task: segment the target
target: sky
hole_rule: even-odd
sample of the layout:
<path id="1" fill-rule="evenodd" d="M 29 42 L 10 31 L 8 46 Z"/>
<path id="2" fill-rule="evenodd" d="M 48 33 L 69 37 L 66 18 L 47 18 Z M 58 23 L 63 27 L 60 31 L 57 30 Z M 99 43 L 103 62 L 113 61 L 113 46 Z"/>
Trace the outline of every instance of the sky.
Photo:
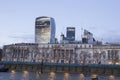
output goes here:
<path id="1" fill-rule="evenodd" d="M 81 40 L 81 35 L 82 33 L 81 28 L 86 29 L 91 32 L 92 32 L 96 40 L 102 41 L 105 42 L 120 42 L 120 0 L 0 0 L 0 46 L 16 43 L 27 42 L 34 43 L 35 23 L 35 18 L 41 16 L 47 16 L 52 17 L 55 19 L 56 27 L 56 36 L 58 39 L 59 41 L 60 37 L 60 34 L 63 33 L 66 35 L 66 27 L 75 27 L 76 29 L 76 40 Z"/>

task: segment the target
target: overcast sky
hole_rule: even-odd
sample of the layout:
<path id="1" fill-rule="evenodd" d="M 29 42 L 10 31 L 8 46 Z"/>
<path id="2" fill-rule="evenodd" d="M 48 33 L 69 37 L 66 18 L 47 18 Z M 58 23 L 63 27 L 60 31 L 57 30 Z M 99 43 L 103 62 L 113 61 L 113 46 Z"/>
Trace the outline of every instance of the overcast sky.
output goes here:
<path id="1" fill-rule="evenodd" d="M 60 36 L 60 35 L 62 31 L 65 35 L 66 33 L 66 27 L 75 27 L 76 29 L 76 40 L 81 40 L 81 28 L 86 29 L 93 33 L 95 38 L 98 40 L 101 40 L 105 42 L 120 42 L 120 0 L 0 0 L 0 42 L 0 46 L 7 44 L 22 42 L 34 42 L 34 38 L 35 22 L 35 18 L 41 16 L 49 16 L 54 18 L 56 23 L 56 36 L 59 40 Z"/>

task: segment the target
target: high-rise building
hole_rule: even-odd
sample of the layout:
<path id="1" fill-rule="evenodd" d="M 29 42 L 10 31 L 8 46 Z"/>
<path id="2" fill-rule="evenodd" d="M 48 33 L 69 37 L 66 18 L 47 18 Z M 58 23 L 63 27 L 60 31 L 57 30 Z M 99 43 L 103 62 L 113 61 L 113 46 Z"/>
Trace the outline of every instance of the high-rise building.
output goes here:
<path id="1" fill-rule="evenodd" d="M 35 23 L 35 43 L 54 43 L 55 37 L 55 30 L 56 30 L 55 26 L 55 22 L 53 18 L 45 16 L 41 16 L 43 17 L 37 17 Z"/>
<path id="2" fill-rule="evenodd" d="M 60 43 L 69 43 L 67 39 L 64 35 L 65 34 L 61 33 L 60 38 Z"/>
<path id="3" fill-rule="evenodd" d="M 70 42 L 74 42 L 75 40 L 75 27 L 67 27 L 67 36 L 66 36 L 68 41 Z"/>
<path id="4" fill-rule="evenodd" d="M 84 33 L 82 37 L 82 43 L 93 44 L 94 40 L 93 35 L 92 33 L 85 29 L 84 28 Z"/>

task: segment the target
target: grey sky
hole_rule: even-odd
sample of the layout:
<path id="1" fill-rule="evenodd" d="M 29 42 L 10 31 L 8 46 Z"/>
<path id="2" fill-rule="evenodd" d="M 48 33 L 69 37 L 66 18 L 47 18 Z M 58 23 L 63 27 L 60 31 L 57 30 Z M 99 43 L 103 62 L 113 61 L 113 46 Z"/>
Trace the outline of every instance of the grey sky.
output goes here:
<path id="1" fill-rule="evenodd" d="M 0 46 L 7 44 L 15 43 L 20 42 L 34 42 L 34 26 L 35 18 L 39 16 L 49 16 L 54 18 L 56 22 L 56 36 L 59 40 L 60 37 L 59 36 L 61 33 L 62 31 L 65 35 L 66 27 L 76 27 L 76 40 L 80 40 L 81 36 L 81 28 L 87 29 L 93 33 L 95 38 L 98 40 L 102 40 L 105 42 L 120 42 L 120 0 L 0 0 L 0 35 L 1 33 L 0 42 Z"/>

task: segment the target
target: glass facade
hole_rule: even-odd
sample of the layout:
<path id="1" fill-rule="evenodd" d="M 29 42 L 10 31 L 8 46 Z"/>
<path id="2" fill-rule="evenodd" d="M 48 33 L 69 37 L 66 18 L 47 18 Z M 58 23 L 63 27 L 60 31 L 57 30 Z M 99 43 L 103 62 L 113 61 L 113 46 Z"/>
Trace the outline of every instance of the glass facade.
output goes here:
<path id="1" fill-rule="evenodd" d="M 74 41 L 75 41 L 75 27 L 67 27 L 67 39 L 69 42 Z"/>
<path id="2" fill-rule="evenodd" d="M 41 17 L 36 18 L 35 25 L 35 42 L 38 43 L 54 43 L 55 35 L 55 23 L 54 19 L 50 17 L 43 16 Z"/>

